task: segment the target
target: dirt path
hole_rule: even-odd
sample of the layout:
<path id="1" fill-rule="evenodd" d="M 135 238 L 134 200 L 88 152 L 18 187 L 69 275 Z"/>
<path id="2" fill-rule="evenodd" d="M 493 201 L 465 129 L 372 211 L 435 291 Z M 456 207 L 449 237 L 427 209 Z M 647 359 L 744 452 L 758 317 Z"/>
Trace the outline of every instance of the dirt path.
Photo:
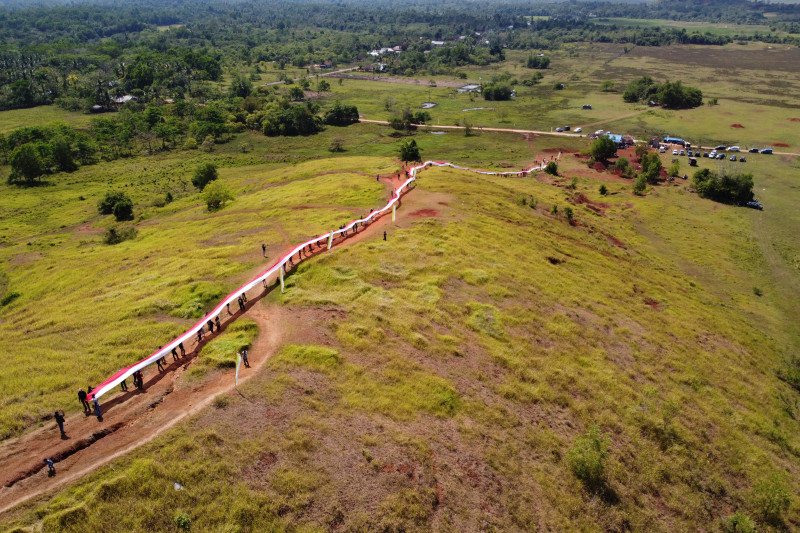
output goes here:
<path id="1" fill-rule="evenodd" d="M 0 515 L 30 499 L 61 488 L 109 462 L 150 441 L 182 420 L 207 406 L 219 395 L 234 390 L 234 370 L 215 370 L 201 379 L 187 379 L 186 371 L 197 356 L 198 345 L 187 345 L 187 356 L 170 362 L 163 373 L 150 370 L 145 375 L 145 389 L 139 392 L 129 384 L 129 392 L 117 395 L 103 404 L 103 422 L 98 421 L 95 417 L 76 414 L 68 417 L 64 425 L 69 439 L 61 440 L 54 422 L 16 438 L 5 441 L 0 447 Z M 249 295 L 248 310 L 227 316 L 222 323 L 223 330 L 240 316 L 245 315 L 256 321 L 259 327 L 259 333 L 250 351 L 251 368 L 241 368 L 240 382 L 247 381 L 280 347 L 287 336 L 303 318 L 278 305 L 265 303 L 262 298 L 277 288 L 273 284 L 256 296 Z M 367 238 L 377 238 L 392 225 L 391 216 L 383 216 L 357 233 L 334 242 L 351 244 Z M 402 181 L 399 175 L 381 177 L 389 195 Z M 43 461 L 47 456 L 56 459 L 57 475 L 51 478 L 47 476 Z M 401 205 L 410 205 L 409 211 L 428 206 L 429 202 L 415 202 L 404 196 Z M 200 347 L 217 336 L 208 334 Z"/>

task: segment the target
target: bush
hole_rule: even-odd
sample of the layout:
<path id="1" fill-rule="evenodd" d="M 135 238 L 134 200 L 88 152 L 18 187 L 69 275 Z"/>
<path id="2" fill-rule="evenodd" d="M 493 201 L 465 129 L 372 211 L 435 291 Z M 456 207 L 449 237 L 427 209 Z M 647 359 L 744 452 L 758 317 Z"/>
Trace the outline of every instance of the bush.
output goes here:
<path id="1" fill-rule="evenodd" d="M 213 151 L 215 143 L 214 137 L 211 135 L 207 135 L 204 139 L 199 148 L 204 151 L 209 153 Z"/>
<path id="2" fill-rule="evenodd" d="M 693 177 L 693 185 L 701 197 L 724 203 L 737 204 L 743 204 L 753 199 L 753 179 L 752 174 L 738 173 L 731 173 L 724 169 L 720 174 L 707 169 L 703 169 L 696 172 Z"/>
<path id="3" fill-rule="evenodd" d="M 564 213 L 567 220 L 571 226 L 574 222 L 574 214 L 573 209 L 569 206 L 568 206 L 564 209 Z"/>
<path id="4" fill-rule="evenodd" d="M 358 109 L 354 106 L 343 105 L 337 101 L 332 108 L 325 114 L 323 121 L 325 124 L 337 126 L 345 126 L 359 122 L 359 114 Z"/>
<path id="5" fill-rule="evenodd" d="M 641 173 L 636 179 L 634 183 L 633 189 L 633 193 L 640 196 L 644 194 L 647 185 L 647 181 L 646 177 Z"/>
<path id="6" fill-rule="evenodd" d="M 606 186 L 607 185 L 601 184 L 599 188 L 599 191 L 600 195 L 604 196 L 608 194 L 608 190 Z"/>
<path id="7" fill-rule="evenodd" d="M 308 135 L 315 134 L 322 130 L 322 119 L 316 116 L 314 107 L 306 105 L 296 105 L 292 106 L 274 108 L 266 113 L 262 122 L 263 133 L 268 136 L 276 136 L 280 135 L 285 136 Z"/>
<path id="8" fill-rule="evenodd" d="M 498 83 L 496 84 L 488 84 L 483 89 L 483 96 L 485 100 L 492 101 L 503 101 L 511 99 L 513 91 L 510 85 Z"/>
<path id="9" fill-rule="evenodd" d="M 738 512 L 723 520 L 721 526 L 722 533 L 755 533 L 756 529 L 753 520 L 746 515 L 740 512 Z"/>
<path id="10" fill-rule="evenodd" d="M 659 180 L 662 167 L 661 159 L 658 154 L 651 152 L 647 152 L 640 158 L 641 174 L 649 184 L 656 184 Z"/>
<path id="11" fill-rule="evenodd" d="M 617 148 L 616 144 L 613 140 L 606 136 L 601 136 L 594 140 L 590 148 L 589 153 L 591 157 L 598 161 L 607 161 L 608 159 L 616 154 Z"/>
<path id="12" fill-rule="evenodd" d="M 206 187 L 204 194 L 204 198 L 206 202 L 208 211 L 216 211 L 222 209 L 229 201 L 233 200 L 233 196 L 229 189 L 222 183 L 217 180 Z"/>
<path id="13" fill-rule="evenodd" d="M 345 151 L 344 147 L 344 143 L 343 139 L 337 137 L 332 140 L 329 146 L 328 151 L 334 153 L 344 152 Z"/>
<path id="14" fill-rule="evenodd" d="M 115 245 L 127 240 L 130 240 L 136 237 L 137 233 L 136 229 L 132 227 L 127 227 L 119 229 L 112 227 L 106 231 L 103 242 L 108 245 Z"/>
<path id="15" fill-rule="evenodd" d="M 528 57 L 526 64 L 527 68 L 536 69 L 547 69 L 551 62 L 550 58 L 546 56 L 536 56 L 532 55 Z"/>
<path id="16" fill-rule="evenodd" d="M 791 504 L 791 494 L 787 488 L 785 483 L 776 474 L 762 480 L 754 487 L 752 495 L 752 504 L 755 511 L 762 520 L 773 525 L 779 525 L 783 518 L 783 515 L 789 508 Z"/>
<path id="17" fill-rule="evenodd" d="M 191 518 L 184 512 L 179 512 L 175 515 L 174 520 L 175 525 L 179 530 L 186 531 L 191 531 Z"/>
<path id="18" fill-rule="evenodd" d="M 597 427 L 593 427 L 585 434 L 577 439 L 566 455 L 570 467 L 575 476 L 582 481 L 588 489 L 595 491 L 603 488 L 606 482 L 605 464 L 607 456 L 607 442 Z"/>
<path id="19" fill-rule="evenodd" d="M 676 177 L 679 175 L 680 171 L 680 164 L 678 161 L 674 161 L 670 166 L 668 170 L 668 175 L 672 177 Z"/>
<path id="20" fill-rule="evenodd" d="M 133 220 L 133 202 L 125 193 L 119 192 L 108 192 L 105 196 L 98 204 L 98 212 L 104 215 L 113 214 L 118 221 L 129 220 Z"/>
<path id="21" fill-rule="evenodd" d="M 207 162 L 199 165 L 195 171 L 191 181 L 196 188 L 201 191 L 210 183 L 218 178 L 218 174 L 217 167 L 211 163 Z"/>
<path id="22" fill-rule="evenodd" d="M 419 149 L 415 140 L 411 139 L 402 143 L 400 149 L 400 159 L 404 162 L 417 161 L 421 161 L 421 155 Z"/>
<path id="23" fill-rule="evenodd" d="M 556 162 L 552 161 L 551 161 L 546 164 L 545 168 L 545 172 L 551 175 L 556 176 L 558 175 L 558 166 Z"/>
<path id="24" fill-rule="evenodd" d="M 630 103 L 654 101 L 668 109 L 683 109 L 697 107 L 703 104 L 702 92 L 696 88 L 683 85 L 681 81 L 660 83 L 656 83 L 649 75 L 631 82 L 624 91 L 623 100 Z"/>

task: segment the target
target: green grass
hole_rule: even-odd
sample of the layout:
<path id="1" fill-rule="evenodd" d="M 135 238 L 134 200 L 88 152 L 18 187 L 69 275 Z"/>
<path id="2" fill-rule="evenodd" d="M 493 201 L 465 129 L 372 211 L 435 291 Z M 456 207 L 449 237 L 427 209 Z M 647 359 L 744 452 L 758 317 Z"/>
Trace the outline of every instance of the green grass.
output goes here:
<path id="1" fill-rule="evenodd" d="M 93 116 L 76 112 L 66 111 L 54 105 L 24 109 L 19 109 L 0 112 L 0 134 L 5 134 L 17 128 L 35 125 L 48 125 L 56 123 L 66 123 L 73 126 L 80 127 L 88 125 Z"/>

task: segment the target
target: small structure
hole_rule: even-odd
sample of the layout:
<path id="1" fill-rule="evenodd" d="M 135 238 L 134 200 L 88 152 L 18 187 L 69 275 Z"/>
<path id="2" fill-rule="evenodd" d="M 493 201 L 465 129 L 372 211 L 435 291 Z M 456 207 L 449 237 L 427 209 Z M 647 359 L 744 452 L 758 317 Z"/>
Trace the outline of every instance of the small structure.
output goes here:
<path id="1" fill-rule="evenodd" d="M 584 104 L 582 107 L 583 110 L 592 110 L 593 108 L 591 104 Z"/>
<path id="2" fill-rule="evenodd" d="M 668 137 L 664 137 L 663 142 L 667 144 L 674 144 L 686 147 L 686 141 L 680 138 L 667 136 Z"/>
<path id="3" fill-rule="evenodd" d="M 123 105 L 129 102 L 138 100 L 135 96 L 128 94 L 122 96 L 114 98 L 111 100 L 117 105 Z"/>
<path id="4" fill-rule="evenodd" d="M 442 46 L 446 43 L 443 41 L 435 40 L 431 40 L 431 45 L 436 46 Z"/>

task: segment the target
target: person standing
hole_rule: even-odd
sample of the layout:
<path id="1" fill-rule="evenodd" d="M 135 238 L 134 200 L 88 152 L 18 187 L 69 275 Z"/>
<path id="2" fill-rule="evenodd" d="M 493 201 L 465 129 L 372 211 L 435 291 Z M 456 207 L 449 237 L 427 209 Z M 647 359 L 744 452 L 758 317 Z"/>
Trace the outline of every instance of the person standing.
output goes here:
<path id="1" fill-rule="evenodd" d="M 238 305 L 241 312 L 244 312 L 245 310 L 244 302 L 241 296 L 237 298 Z"/>
<path id="2" fill-rule="evenodd" d="M 178 349 L 179 347 L 181 353 L 181 357 L 184 357 L 186 354 L 185 349 L 182 342 L 180 342 L 178 346 Z"/>
<path id="3" fill-rule="evenodd" d="M 58 426 L 60 433 L 61 439 L 63 440 L 68 438 L 65 432 L 64 428 L 64 424 L 65 420 L 64 413 L 60 411 L 54 411 L 54 418 Z"/>
<path id="4" fill-rule="evenodd" d="M 383 240 L 386 241 L 387 239 L 387 233 L 385 230 L 383 233 Z"/>
<path id="5" fill-rule="evenodd" d="M 243 348 L 241 352 L 242 358 L 243 364 L 244 362 L 245 367 L 249 368 L 250 367 L 248 355 L 248 350 L 247 348 Z"/>
<path id="6" fill-rule="evenodd" d="M 173 361 L 177 361 L 179 359 L 178 354 L 176 348 L 174 348 L 171 350 L 172 358 L 173 356 Z"/>
<path id="7" fill-rule="evenodd" d="M 264 243 L 261 244 L 262 252 L 262 256 L 266 258 L 266 244 Z"/>
<path id="8" fill-rule="evenodd" d="M 121 390 L 121 391 L 126 392 L 128 391 L 128 387 L 126 381 L 126 379 L 123 379 L 120 384 Z"/>
<path id="9" fill-rule="evenodd" d="M 215 319 L 215 324 L 218 331 L 218 333 L 221 329 L 221 324 L 219 316 L 216 316 Z"/>
<path id="10" fill-rule="evenodd" d="M 214 332 L 214 324 L 212 320 L 210 318 L 208 321 L 207 319 L 207 324 L 209 331 L 210 334 Z"/>
<path id="11" fill-rule="evenodd" d="M 159 358 L 157 361 L 157 366 L 158 370 L 162 372 L 164 371 L 164 367 L 162 361 L 163 358 Z"/>
<path id="12" fill-rule="evenodd" d="M 88 413 L 91 409 L 89 404 L 87 400 L 87 393 L 82 389 L 78 391 L 77 395 L 85 413 Z"/>
<path id="13" fill-rule="evenodd" d="M 102 410 L 98 399 L 94 398 L 93 400 L 94 410 L 95 415 L 100 423 L 103 421 Z"/>

